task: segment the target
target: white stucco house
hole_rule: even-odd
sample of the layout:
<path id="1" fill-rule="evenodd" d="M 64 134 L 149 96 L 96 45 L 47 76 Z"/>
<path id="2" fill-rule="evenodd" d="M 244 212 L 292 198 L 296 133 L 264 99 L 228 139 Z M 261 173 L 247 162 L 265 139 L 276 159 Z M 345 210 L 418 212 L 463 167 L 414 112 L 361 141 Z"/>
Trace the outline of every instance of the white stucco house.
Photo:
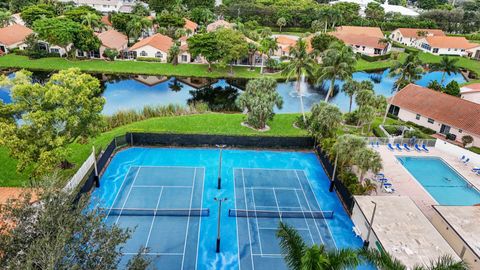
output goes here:
<path id="1" fill-rule="evenodd" d="M 0 51 L 3 53 L 7 53 L 14 49 L 19 48 L 17 49 L 24 50 L 26 47 L 24 41 L 27 36 L 33 33 L 31 29 L 22 25 L 17 24 L 13 24 L 0 29 Z"/>
<path id="2" fill-rule="evenodd" d="M 383 42 L 384 37 L 383 33 L 379 27 L 371 27 L 349 26 L 341 26 L 336 28 L 334 32 L 329 32 L 329 34 L 341 40 L 352 48 L 354 52 L 370 56 L 382 55 L 387 54 L 391 47 L 390 44 Z"/>
<path id="3" fill-rule="evenodd" d="M 104 55 L 106 49 L 116 50 L 119 54 L 118 58 L 119 57 L 123 57 L 127 53 L 128 49 L 128 39 L 126 35 L 115 30 L 111 29 L 100 33 L 94 33 L 99 39 L 101 43 L 99 50 L 90 52 L 77 51 L 77 56 L 81 57 L 96 58 L 106 58 Z"/>
<path id="4" fill-rule="evenodd" d="M 413 84 L 409 84 L 389 99 L 389 113 L 398 116 L 398 118 L 404 121 L 410 121 L 417 124 L 434 130 L 438 133 L 443 135 L 452 134 L 456 135 L 456 140 L 460 141 L 463 136 L 468 135 L 472 136 L 474 140 L 472 145 L 480 147 L 480 105 L 471 101 L 443 93 Z"/>
<path id="5" fill-rule="evenodd" d="M 129 54 L 130 58 L 157 58 L 161 62 L 167 62 L 170 48 L 174 45 L 174 41 L 169 37 L 158 33 L 143 39 L 136 43 L 131 47 L 129 49 Z M 185 38 L 182 38 L 180 45 L 180 53 L 178 56 L 178 63 L 189 63 L 193 61 L 193 60 L 188 52 L 188 45 Z"/>
<path id="6" fill-rule="evenodd" d="M 473 84 L 467 85 L 460 88 L 460 94 L 462 99 L 468 100 L 475 103 L 480 104 L 480 83 L 475 83 Z"/>
<path id="7" fill-rule="evenodd" d="M 442 55 L 463 56 L 472 57 L 472 53 L 478 49 L 480 49 L 480 44 L 473 43 L 468 40 L 464 37 L 448 36 L 428 36 L 418 39 L 415 43 L 415 47 L 425 52 L 431 53 L 435 55 Z"/>
<path id="8" fill-rule="evenodd" d="M 62 2 L 73 2 L 77 5 L 86 5 L 91 7 L 103 13 L 116 12 L 130 13 L 135 5 L 135 4 L 139 3 L 143 5 L 148 5 L 140 1 L 132 0 L 59 0 Z"/>
<path id="9" fill-rule="evenodd" d="M 389 36 L 392 40 L 407 46 L 415 46 L 415 42 L 419 39 L 423 37 L 434 36 L 446 36 L 444 32 L 442 30 L 438 29 L 427 29 L 407 28 L 398 28 L 391 32 L 390 36 Z"/>

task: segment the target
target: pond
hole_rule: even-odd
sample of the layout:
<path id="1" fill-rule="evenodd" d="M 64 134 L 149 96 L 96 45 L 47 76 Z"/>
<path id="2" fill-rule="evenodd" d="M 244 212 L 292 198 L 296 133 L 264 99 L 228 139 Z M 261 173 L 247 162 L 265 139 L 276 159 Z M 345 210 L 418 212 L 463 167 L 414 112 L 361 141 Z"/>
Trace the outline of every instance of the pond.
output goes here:
<path id="1" fill-rule="evenodd" d="M 140 109 L 148 105 L 154 106 L 158 105 L 177 104 L 184 105 L 199 101 L 206 102 L 213 111 L 237 111 L 235 100 L 244 89 L 248 80 L 242 79 L 178 78 L 174 77 L 137 75 L 133 76 L 96 75 L 102 82 L 103 92 L 106 102 L 103 112 L 106 115 L 110 115 L 121 110 Z M 391 96 L 394 83 L 396 79 L 388 76 L 388 70 L 377 72 L 357 72 L 353 74 L 353 79 L 358 81 L 367 80 L 373 82 L 375 92 L 387 97 Z M 278 82 L 277 90 L 284 100 L 283 108 L 276 111 L 280 113 L 295 113 L 300 112 L 300 106 L 299 97 L 295 90 L 295 82 Z M 319 85 L 304 82 L 301 87 L 304 98 L 305 109 L 309 110 L 312 105 L 324 99 L 329 86 L 329 82 Z M 349 97 L 339 90 L 344 83 L 337 80 L 334 95 L 329 101 L 337 105 L 344 112 L 348 111 L 349 103 Z M 415 83 L 426 87 L 431 80 L 441 81 L 442 72 L 427 72 Z M 455 79 L 460 84 L 466 81 L 461 74 L 446 75 L 444 85 Z M 5 103 L 10 103 L 11 99 L 8 88 L 0 88 L 0 99 Z M 43 82 L 50 74 L 34 72 L 35 81 Z"/>

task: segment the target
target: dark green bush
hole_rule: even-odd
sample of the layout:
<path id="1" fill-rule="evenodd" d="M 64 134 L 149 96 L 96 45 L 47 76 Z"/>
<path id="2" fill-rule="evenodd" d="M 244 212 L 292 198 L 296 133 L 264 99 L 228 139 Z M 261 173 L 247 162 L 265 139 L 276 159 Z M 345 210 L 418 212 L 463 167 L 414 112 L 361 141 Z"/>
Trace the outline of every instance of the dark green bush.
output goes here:
<path id="1" fill-rule="evenodd" d="M 456 139 L 456 135 L 451 133 L 449 133 L 446 135 L 446 139 L 449 140 L 455 141 Z"/>
<path id="2" fill-rule="evenodd" d="M 387 117 L 392 119 L 397 120 L 399 119 L 398 116 L 388 113 Z"/>
<path id="3" fill-rule="evenodd" d="M 158 58 L 150 57 L 137 57 L 136 59 L 137 61 L 152 62 L 162 62 L 162 60 Z"/>
<path id="4" fill-rule="evenodd" d="M 344 120 L 346 124 L 351 125 L 356 125 L 358 121 L 358 115 L 357 110 L 354 111 L 349 113 L 345 113 L 344 116 Z"/>
<path id="5" fill-rule="evenodd" d="M 360 58 L 361 58 L 369 62 L 374 62 L 384 60 L 390 59 L 391 57 L 391 53 L 389 53 L 382 55 L 374 56 L 370 56 L 359 53 L 356 54 L 360 56 Z"/>
<path id="6" fill-rule="evenodd" d="M 372 129 L 373 134 L 377 137 L 386 137 L 386 136 L 382 130 L 381 130 L 379 126 L 373 126 Z"/>

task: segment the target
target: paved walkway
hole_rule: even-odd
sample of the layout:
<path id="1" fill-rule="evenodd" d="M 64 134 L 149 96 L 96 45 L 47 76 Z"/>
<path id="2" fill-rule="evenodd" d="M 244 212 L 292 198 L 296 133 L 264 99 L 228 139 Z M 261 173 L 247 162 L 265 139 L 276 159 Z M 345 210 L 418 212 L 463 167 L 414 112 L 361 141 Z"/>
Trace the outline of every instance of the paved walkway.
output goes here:
<path id="1" fill-rule="evenodd" d="M 385 193 L 379 186 L 378 191 L 378 195 L 384 195 L 397 196 L 402 195 L 409 196 L 421 210 L 427 218 L 431 219 L 434 209 L 431 207 L 438 204 L 423 187 L 420 183 L 418 183 L 396 158 L 395 156 L 434 156 L 442 158 L 445 161 L 472 184 L 480 190 L 480 176 L 476 176 L 471 170 L 473 165 L 480 165 L 480 164 L 473 164 L 465 165 L 458 160 L 458 157 L 453 156 L 435 148 L 429 148 L 430 152 L 429 153 L 413 151 L 408 152 L 391 151 L 385 146 L 379 146 L 381 147 L 375 148 L 380 154 L 383 160 L 383 172 L 390 181 L 394 187 L 396 193 L 390 194 Z"/>

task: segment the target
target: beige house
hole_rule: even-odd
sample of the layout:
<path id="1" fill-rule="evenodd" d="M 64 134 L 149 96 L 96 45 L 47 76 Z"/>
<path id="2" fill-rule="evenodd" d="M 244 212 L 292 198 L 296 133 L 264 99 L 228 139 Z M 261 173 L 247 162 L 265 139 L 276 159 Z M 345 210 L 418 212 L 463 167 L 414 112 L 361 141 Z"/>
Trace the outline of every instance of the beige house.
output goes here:
<path id="1" fill-rule="evenodd" d="M 415 42 L 419 39 L 423 37 L 434 36 L 446 36 L 444 32 L 442 30 L 438 29 L 428 29 L 406 28 L 398 28 L 391 32 L 390 37 L 392 40 L 407 46 L 415 46 Z"/>
<path id="2" fill-rule="evenodd" d="M 389 101 L 390 105 L 389 109 L 389 113 L 397 116 L 404 121 L 410 121 L 417 124 L 434 130 L 440 134 L 446 135 L 450 133 L 455 135 L 457 141 L 461 141 L 461 138 L 466 135 L 472 136 L 474 140 L 472 146 L 480 146 L 480 104 L 446 94 L 413 84 L 409 84 L 397 93 Z"/>
<path id="3" fill-rule="evenodd" d="M 230 23 L 224 20 L 221 19 L 209 24 L 208 23 L 207 28 L 206 26 L 207 32 L 211 32 L 216 30 L 220 28 L 226 28 L 233 29 L 234 25 L 233 23 Z"/>
<path id="4" fill-rule="evenodd" d="M 468 85 L 467 85 L 460 88 L 460 90 L 461 98 L 467 100 L 471 101 L 475 103 L 480 104 L 480 83 L 476 83 Z"/>
<path id="5" fill-rule="evenodd" d="M 0 51 L 3 53 L 7 53 L 12 50 L 18 48 L 23 51 L 26 47 L 24 41 L 27 36 L 33 33 L 31 29 L 22 25 L 17 24 L 13 24 L 3 28 L 0 28 Z"/>
<path id="6" fill-rule="evenodd" d="M 106 49 L 110 49 L 119 51 L 119 55 L 121 55 L 128 50 L 128 39 L 126 35 L 115 30 L 110 30 L 97 34 L 97 36 L 102 44 L 99 50 L 99 54 L 102 59 L 104 54 L 104 53 Z"/>
<path id="7" fill-rule="evenodd" d="M 143 39 L 133 45 L 129 50 L 129 56 L 132 58 L 157 58 L 161 62 L 167 62 L 170 49 L 174 44 L 174 41 L 169 37 L 158 33 Z M 178 63 L 188 63 L 192 62 L 191 56 L 188 52 L 188 45 L 184 37 L 180 42 L 180 53 L 178 56 Z"/>
<path id="8" fill-rule="evenodd" d="M 348 26 L 340 26 L 335 29 L 335 31 L 328 33 L 331 35 L 341 40 L 352 48 L 354 52 L 370 56 L 382 55 L 388 53 L 390 48 L 390 44 L 384 42 L 384 37 L 383 33 L 379 27 L 370 27 Z"/>

